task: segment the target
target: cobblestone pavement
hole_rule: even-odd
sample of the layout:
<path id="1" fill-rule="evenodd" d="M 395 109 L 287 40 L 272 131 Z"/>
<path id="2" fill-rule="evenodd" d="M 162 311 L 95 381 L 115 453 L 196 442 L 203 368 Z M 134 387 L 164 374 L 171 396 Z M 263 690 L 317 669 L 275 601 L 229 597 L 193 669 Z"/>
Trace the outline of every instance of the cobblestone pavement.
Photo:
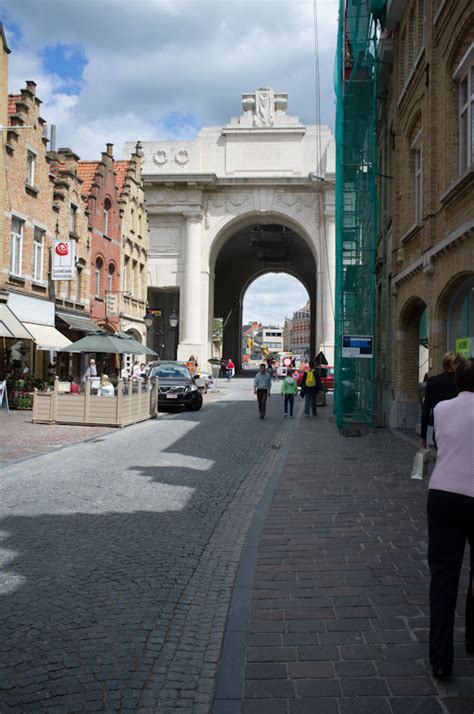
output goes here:
<path id="1" fill-rule="evenodd" d="M 214 708 L 215 714 L 353 714 L 474 714 L 474 659 L 464 653 L 462 612 L 467 585 L 467 566 L 461 584 L 456 633 L 454 677 L 444 684 L 432 678 L 427 661 L 428 600 L 427 538 L 425 513 L 426 483 L 408 480 L 415 451 L 381 429 L 358 439 L 340 436 L 330 418 L 330 409 L 319 409 L 318 417 L 299 420 L 290 452 L 267 514 L 258 551 L 247 630 L 242 703 L 223 696 Z"/>
<path id="2" fill-rule="evenodd" d="M 8 411 L 1 409 L 0 414 L 0 432 L 1 436 L 0 455 L 0 466 L 9 463 L 54 450 L 66 445 L 94 438 L 110 431 L 110 427 L 101 427 L 34 424 L 31 421 L 32 411 Z"/>
<path id="3" fill-rule="evenodd" d="M 187 712 L 207 714 L 211 709 L 215 679 L 235 572 L 252 514 L 295 423 L 281 419 L 277 397 L 269 401 L 270 419 L 259 421 L 249 380 L 237 380 L 230 385 L 219 385 L 220 393 L 208 399 L 200 412 L 178 414 L 153 422 L 147 422 L 29 460 L 4 466 L 0 472 L 0 712 L 31 712 Z"/>

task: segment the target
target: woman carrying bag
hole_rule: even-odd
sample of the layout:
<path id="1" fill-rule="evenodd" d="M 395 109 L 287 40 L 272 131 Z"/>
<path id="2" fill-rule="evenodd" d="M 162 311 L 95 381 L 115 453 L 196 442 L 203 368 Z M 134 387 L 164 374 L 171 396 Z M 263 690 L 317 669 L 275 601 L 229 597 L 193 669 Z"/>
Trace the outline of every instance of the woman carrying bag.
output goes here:
<path id="1" fill-rule="evenodd" d="M 459 581 L 466 543 L 470 542 L 470 580 L 465 611 L 465 648 L 468 653 L 474 654 L 474 601 L 473 597 L 474 559 L 474 363 L 472 359 L 459 365 L 454 376 L 459 393 L 457 397 L 438 403 L 434 409 L 434 425 L 438 449 L 436 466 L 430 479 L 427 508 L 429 537 L 428 558 L 431 576 L 430 591 L 430 635 L 429 652 L 433 675 L 438 678 L 451 676 L 453 664 L 453 630 Z"/>

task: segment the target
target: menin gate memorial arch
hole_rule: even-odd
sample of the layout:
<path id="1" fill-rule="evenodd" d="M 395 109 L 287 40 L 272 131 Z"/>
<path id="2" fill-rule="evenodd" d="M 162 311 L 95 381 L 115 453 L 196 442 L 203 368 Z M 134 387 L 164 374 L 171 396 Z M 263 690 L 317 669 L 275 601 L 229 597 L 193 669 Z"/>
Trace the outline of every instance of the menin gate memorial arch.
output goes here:
<path id="1" fill-rule="evenodd" d="M 149 343 L 164 357 L 185 360 L 193 353 L 204 368 L 212 354 L 213 317 L 221 317 L 225 321 L 223 355 L 240 362 L 242 303 L 245 290 L 255 278 L 269 272 L 286 272 L 298 278 L 307 289 L 311 303 L 311 348 L 313 356 L 323 349 L 331 364 L 334 351 L 335 220 L 334 203 L 334 175 L 335 157 L 334 140 L 328 127 L 305 126 L 287 113 L 288 96 L 263 87 L 255 92 L 242 95 L 242 114 L 223 127 L 204 127 L 192 141 L 143 142 L 143 169 L 150 233 L 148 268 L 149 306 L 163 309 L 163 318 L 155 320 L 154 331 L 164 331 L 168 328 L 167 318 L 173 309 L 179 313 L 179 334 L 169 333 L 162 338 L 149 334 Z M 126 152 L 133 150 L 134 144 L 126 144 Z"/>

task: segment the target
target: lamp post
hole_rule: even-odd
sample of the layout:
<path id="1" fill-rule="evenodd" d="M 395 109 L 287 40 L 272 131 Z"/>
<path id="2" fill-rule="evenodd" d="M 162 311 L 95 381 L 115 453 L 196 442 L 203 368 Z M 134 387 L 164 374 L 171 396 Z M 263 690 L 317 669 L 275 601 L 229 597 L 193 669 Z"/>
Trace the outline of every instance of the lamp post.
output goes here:
<path id="1" fill-rule="evenodd" d="M 160 338 L 160 350 L 163 350 L 165 346 L 164 343 L 163 338 L 177 327 L 179 321 L 179 317 L 174 310 L 169 314 L 168 320 L 170 327 L 165 330 L 161 328 L 158 330 L 154 330 L 152 326 L 153 324 L 154 316 L 151 311 L 147 311 L 143 318 L 144 323 L 147 329 L 151 331 L 154 335 Z M 161 359 L 161 353 L 157 356 Z"/>

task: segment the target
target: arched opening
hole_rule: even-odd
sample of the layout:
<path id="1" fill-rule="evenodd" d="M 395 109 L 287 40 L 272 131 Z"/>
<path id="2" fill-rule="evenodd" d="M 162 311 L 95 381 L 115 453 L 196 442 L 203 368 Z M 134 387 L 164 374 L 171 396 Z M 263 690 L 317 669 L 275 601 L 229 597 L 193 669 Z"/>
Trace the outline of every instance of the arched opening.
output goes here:
<path id="1" fill-rule="evenodd" d="M 215 260 L 214 308 L 213 317 L 222 321 L 222 357 L 232 356 L 236 365 L 242 365 L 242 341 L 243 299 L 248 288 L 258 277 L 268 274 L 286 273 L 298 279 L 305 289 L 310 303 L 310 328 L 309 351 L 311 356 L 315 357 L 316 341 L 316 303 L 317 271 L 316 262 L 313 252 L 308 243 L 294 228 L 279 222 L 259 222 L 255 220 L 235 230 L 221 245 Z"/>
<path id="2" fill-rule="evenodd" d="M 421 387 L 430 364 L 429 346 L 429 316 L 427 306 L 421 298 L 413 297 L 405 306 L 400 314 L 399 327 L 399 339 L 396 369 L 398 374 L 399 396 L 399 413 L 397 421 L 399 427 L 413 429 L 419 423 L 421 402 L 423 394 Z"/>
<path id="3" fill-rule="evenodd" d="M 470 272 L 463 272 L 450 281 L 441 295 L 436 308 L 436 320 L 439 327 L 439 346 L 434 356 L 436 364 L 440 363 L 443 353 L 450 350 L 458 351 L 465 357 L 470 357 L 474 352 L 474 274 Z"/>
<path id="4" fill-rule="evenodd" d="M 284 272 L 269 272 L 256 278 L 244 287 L 242 294 L 242 307 L 241 348 L 242 362 L 260 361 L 267 358 L 269 354 L 275 354 L 279 352 L 290 352 L 301 357 L 305 362 L 309 358 L 311 331 L 311 308 L 309 295 L 303 284 L 292 275 Z"/>

